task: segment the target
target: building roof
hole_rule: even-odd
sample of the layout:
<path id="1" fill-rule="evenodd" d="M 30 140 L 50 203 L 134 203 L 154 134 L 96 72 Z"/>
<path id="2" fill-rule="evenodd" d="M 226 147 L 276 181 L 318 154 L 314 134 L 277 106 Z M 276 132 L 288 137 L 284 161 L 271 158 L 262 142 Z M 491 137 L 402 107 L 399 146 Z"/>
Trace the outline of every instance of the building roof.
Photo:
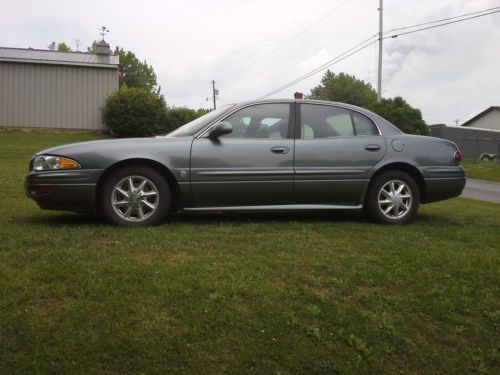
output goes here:
<path id="1" fill-rule="evenodd" d="M 111 68 L 118 68 L 119 56 L 111 55 L 102 55 L 80 52 L 63 52 L 46 50 L 0 47 L 0 62 L 17 62 L 24 63 L 45 64 L 60 65 L 85 66 Z"/>
<path id="2" fill-rule="evenodd" d="M 463 126 L 468 126 L 473 122 L 479 118 L 494 110 L 500 110 L 500 106 L 491 106 L 475 116 L 460 125 Z"/>
<path id="3" fill-rule="evenodd" d="M 451 129 L 457 129 L 461 131 L 463 130 L 468 131 L 478 131 L 489 132 L 500 133 L 500 130 L 487 128 L 469 127 L 463 127 L 463 125 L 459 125 L 459 126 L 455 125 L 437 124 L 428 125 L 430 129 L 438 129 L 442 128 Z"/>

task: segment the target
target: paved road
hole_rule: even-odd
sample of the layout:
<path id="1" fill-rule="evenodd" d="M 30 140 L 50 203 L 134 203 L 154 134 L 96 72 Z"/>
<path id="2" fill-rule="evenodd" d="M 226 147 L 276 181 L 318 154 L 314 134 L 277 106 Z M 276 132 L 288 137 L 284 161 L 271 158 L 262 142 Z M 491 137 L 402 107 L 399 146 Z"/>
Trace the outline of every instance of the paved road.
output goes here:
<path id="1" fill-rule="evenodd" d="M 493 202 L 500 203 L 500 183 L 497 183 L 480 180 L 472 179 L 467 178 L 465 187 L 462 194 L 463 197 L 473 199 Z"/>

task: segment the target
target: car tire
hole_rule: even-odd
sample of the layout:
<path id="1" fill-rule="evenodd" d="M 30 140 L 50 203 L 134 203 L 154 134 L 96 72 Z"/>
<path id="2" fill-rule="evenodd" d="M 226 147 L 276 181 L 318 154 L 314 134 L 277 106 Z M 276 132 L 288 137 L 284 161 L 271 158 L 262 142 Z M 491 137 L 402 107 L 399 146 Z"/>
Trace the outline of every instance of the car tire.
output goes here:
<path id="1" fill-rule="evenodd" d="M 171 190 L 165 178 L 153 168 L 137 165 L 139 166 L 127 166 L 113 172 L 106 178 L 99 192 L 100 212 L 104 219 L 111 224 L 132 227 L 141 227 L 155 225 L 165 219 L 168 214 L 171 207 Z"/>
<path id="2" fill-rule="evenodd" d="M 421 197 L 419 189 L 414 179 L 407 173 L 400 171 L 387 171 L 375 177 L 368 190 L 364 208 L 366 213 L 370 219 L 377 223 L 390 224 L 403 224 L 411 222 L 416 216 L 419 206 Z"/>

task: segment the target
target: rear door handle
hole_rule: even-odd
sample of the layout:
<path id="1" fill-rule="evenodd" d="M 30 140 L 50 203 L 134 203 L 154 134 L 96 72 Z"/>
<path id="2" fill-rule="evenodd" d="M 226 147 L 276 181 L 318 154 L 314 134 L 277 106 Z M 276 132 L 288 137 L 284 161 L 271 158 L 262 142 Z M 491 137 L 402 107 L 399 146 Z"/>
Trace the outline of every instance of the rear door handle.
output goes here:
<path id="1" fill-rule="evenodd" d="M 377 151 L 381 149 L 381 146 L 376 144 L 370 144 L 365 146 L 365 149 L 369 151 Z"/>
<path id="2" fill-rule="evenodd" d="M 289 152 L 289 148 L 287 147 L 281 146 L 271 147 L 271 152 L 277 154 L 287 154 Z"/>

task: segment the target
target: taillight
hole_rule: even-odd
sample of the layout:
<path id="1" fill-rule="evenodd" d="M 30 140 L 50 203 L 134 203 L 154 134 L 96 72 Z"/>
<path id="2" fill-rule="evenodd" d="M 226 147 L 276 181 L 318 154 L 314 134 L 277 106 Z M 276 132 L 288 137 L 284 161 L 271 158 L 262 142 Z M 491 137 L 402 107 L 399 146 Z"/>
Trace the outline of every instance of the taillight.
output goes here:
<path id="1" fill-rule="evenodd" d="M 460 162 L 462 158 L 461 152 L 459 150 L 455 151 L 455 152 L 453 156 L 453 158 L 456 162 Z"/>

